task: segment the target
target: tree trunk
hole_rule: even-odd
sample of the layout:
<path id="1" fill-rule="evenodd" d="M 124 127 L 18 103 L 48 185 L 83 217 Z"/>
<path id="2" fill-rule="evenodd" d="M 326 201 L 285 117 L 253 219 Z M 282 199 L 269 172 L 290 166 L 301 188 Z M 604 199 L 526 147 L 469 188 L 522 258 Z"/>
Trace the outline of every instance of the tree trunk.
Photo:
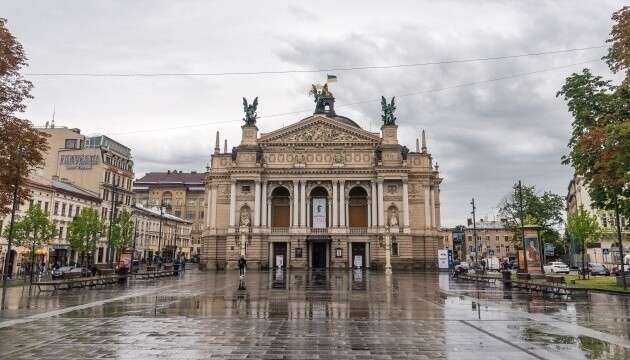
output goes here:
<path id="1" fill-rule="evenodd" d="M 35 261 L 35 243 L 33 240 L 31 250 L 31 264 L 30 281 L 31 286 L 33 282 L 33 275 L 35 267 L 34 265 Z"/>
<path id="2" fill-rule="evenodd" d="M 582 275 L 584 281 L 586 279 L 585 266 L 585 240 L 582 240 Z"/>

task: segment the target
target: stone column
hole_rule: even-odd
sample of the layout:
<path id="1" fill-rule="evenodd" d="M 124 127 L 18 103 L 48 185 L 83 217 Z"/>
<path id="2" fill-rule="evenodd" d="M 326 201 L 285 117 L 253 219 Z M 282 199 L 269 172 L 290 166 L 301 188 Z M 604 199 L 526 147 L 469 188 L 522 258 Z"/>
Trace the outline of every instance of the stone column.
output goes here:
<path id="1" fill-rule="evenodd" d="M 339 201 L 339 226 L 341 227 L 345 227 L 346 225 L 346 216 L 345 195 L 345 180 L 340 180 Z"/>
<path id="2" fill-rule="evenodd" d="M 403 180 L 402 191 L 402 196 L 403 222 L 403 227 L 408 229 L 409 225 L 409 211 L 408 190 L 408 184 L 407 180 Z"/>
<path id="3" fill-rule="evenodd" d="M 236 200 L 236 180 L 233 180 L 231 184 L 231 189 L 230 194 L 229 223 L 230 227 L 234 227 L 235 225 Z"/>
<path id="4" fill-rule="evenodd" d="M 210 187 L 207 191 L 207 198 L 206 221 L 206 225 L 207 227 L 211 227 L 211 219 L 212 199 L 212 192 L 211 194 L 212 188 Z"/>
<path id="5" fill-rule="evenodd" d="M 384 205 L 383 180 L 379 179 L 377 183 L 378 201 L 378 222 L 380 227 L 384 226 L 385 224 L 384 213 L 385 213 L 384 209 Z"/>
<path id="6" fill-rule="evenodd" d="M 332 183 L 333 187 L 332 211 L 332 227 L 337 227 L 338 225 L 337 218 L 338 220 L 338 193 L 337 188 L 338 184 L 338 180 L 334 180 Z"/>
<path id="7" fill-rule="evenodd" d="M 430 201 L 431 209 L 431 227 L 434 228 L 436 227 L 437 223 L 436 219 L 435 202 L 435 187 L 433 186 L 432 185 L 430 193 L 431 195 L 431 203 Z"/>
<path id="8" fill-rule="evenodd" d="M 260 180 L 256 180 L 255 183 L 255 189 L 254 210 L 254 224 L 252 224 L 256 227 L 260 227 L 261 210 L 261 185 Z"/>
<path id="9" fill-rule="evenodd" d="M 387 231 L 386 229 L 385 238 L 385 259 L 386 257 L 385 272 L 386 274 L 390 274 L 392 273 L 391 260 L 391 236 L 388 229 Z"/>
<path id="10" fill-rule="evenodd" d="M 300 217 L 300 227 L 305 227 L 306 225 L 306 181 L 302 180 L 300 183 L 301 196 L 300 199 L 301 204 Z"/>
<path id="11" fill-rule="evenodd" d="M 375 227 L 378 226 L 377 213 L 378 215 L 377 204 L 378 202 L 377 197 L 377 193 L 376 182 L 371 180 L 371 225 Z"/>
<path id="12" fill-rule="evenodd" d="M 427 230 L 431 228 L 431 190 L 429 189 L 429 185 L 425 185 L 424 188 L 424 226 Z"/>
<path id="13" fill-rule="evenodd" d="M 368 215 L 367 224 L 368 228 L 371 228 L 373 226 L 372 219 L 372 202 L 374 201 L 372 197 L 370 197 L 367 205 Z"/>
<path id="14" fill-rule="evenodd" d="M 216 228 L 216 226 L 217 220 L 216 222 L 217 214 L 217 203 L 218 185 L 212 185 L 211 188 L 211 196 L 212 200 L 211 205 L 211 209 L 210 227 L 212 228 Z"/>
<path id="15" fill-rule="evenodd" d="M 294 226 L 298 226 L 299 224 L 299 184 L 298 180 L 294 180 L 293 182 L 294 186 L 293 197 L 293 220 L 292 225 Z"/>
<path id="16" fill-rule="evenodd" d="M 267 226 L 267 181 L 264 181 L 262 185 L 261 204 L 261 209 L 262 213 L 261 218 L 261 225 L 263 226 Z"/>

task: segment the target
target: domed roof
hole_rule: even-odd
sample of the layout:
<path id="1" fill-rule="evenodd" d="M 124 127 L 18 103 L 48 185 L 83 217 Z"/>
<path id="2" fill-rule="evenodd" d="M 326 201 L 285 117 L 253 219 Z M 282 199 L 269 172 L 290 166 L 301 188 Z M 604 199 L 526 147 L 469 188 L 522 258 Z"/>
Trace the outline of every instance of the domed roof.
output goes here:
<path id="1" fill-rule="evenodd" d="M 335 115 L 336 116 L 331 116 L 335 119 L 353 127 L 355 127 L 361 129 L 361 128 L 357 123 L 352 120 L 348 118 L 343 116 Z"/>

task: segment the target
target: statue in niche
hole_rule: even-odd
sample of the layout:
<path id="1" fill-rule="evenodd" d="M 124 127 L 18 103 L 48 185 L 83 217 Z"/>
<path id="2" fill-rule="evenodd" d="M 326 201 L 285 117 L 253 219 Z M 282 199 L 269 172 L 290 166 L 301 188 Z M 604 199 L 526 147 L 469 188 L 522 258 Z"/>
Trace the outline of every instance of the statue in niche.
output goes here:
<path id="1" fill-rule="evenodd" d="M 387 101 L 383 95 L 381 99 L 382 113 L 383 111 L 382 117 L 383 125 L 395 125 L 395 122 L 396 118 L 394 115 L 395 109 L 396 111 L 395 101 L 395 97 L 392 97 L 390 104 L 387 103 Z"/>
<path id="2" fill-rule="evenodd" d="M 382 160 L 382 149 L 379 145 L 374 151 L 374 155 L 376 159 L 377 162 L 381 162 Z"/>
<path id="3" fill-rule="evenodd" d="M 403 160 L 407 160 L 407 155 L 408 155 L 410 151 L 408 147 L 406 146 L 401 146 L 401 155 Z"/>
<path id="4" fill-rule="evenodd" d="M 241 208 L 240 215 L 240 219 L 239 223 L 241 227 L 249 227 L 251 222 L 250 221 L 250 209 L 246 206 L 245 206 Z"/>
<path id="5" fill-rule="evenodd" d="M 257 115 L 258 97 L 255 98 L 252 104 L 248 104 L 247 98 L 243 97 L 243 107 L 245 115 L 245 118 L 243 118 L 244 123 L 245 121 L 245 126 L 255 126 L 257 118 Z"/>
<path id="6" fill-rule="evenodd" d="M 237 151 L 238 153 L 237 147 L 233 147 L 232 149 L 231 156 L 232 161 L 236 161 L 237 157 Z"/>
<path id="7" fill-rule="evenodd" d="M 397 227 L 398 225 L 398 210 L 394 207 L 390 207 L 389 212 L 389 217 L 388 222 L 390 227 Z"/>

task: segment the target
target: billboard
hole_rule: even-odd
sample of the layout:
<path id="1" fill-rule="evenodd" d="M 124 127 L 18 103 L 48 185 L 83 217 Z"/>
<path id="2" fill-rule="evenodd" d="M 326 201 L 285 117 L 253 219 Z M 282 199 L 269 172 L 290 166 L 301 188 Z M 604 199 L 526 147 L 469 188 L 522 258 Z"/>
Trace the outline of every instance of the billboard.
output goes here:
<path id="1" fill-rule="evenodd" d="M 528 272 L 541 272 L 541 259 L 539 241 L 538 237 L 529 235 L 525 237 L 525 252 Z"/>

